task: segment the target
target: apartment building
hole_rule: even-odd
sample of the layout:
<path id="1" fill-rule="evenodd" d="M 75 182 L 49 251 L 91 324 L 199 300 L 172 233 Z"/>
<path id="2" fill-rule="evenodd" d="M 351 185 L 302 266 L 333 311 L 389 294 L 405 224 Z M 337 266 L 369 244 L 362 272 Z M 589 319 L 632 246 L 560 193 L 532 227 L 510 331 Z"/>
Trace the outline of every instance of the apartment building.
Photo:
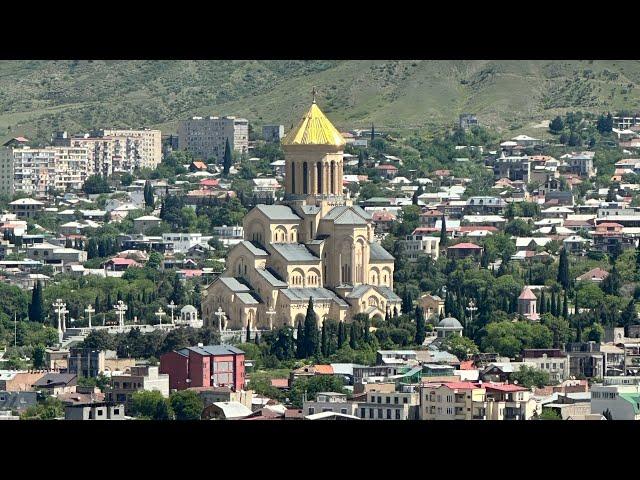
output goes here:
<path id="1" fill-rule="evenodd" d="M 130 368 L 130 374 L 114 375 L 112 373 L 110 384 L 106 393 L 106 400 L 111 403 L 115 402 L 124 404 L 126 412 L 131 406 L 131 402 L 133 394 L 139 391 L 159 391 L 167 399 L 169 395 L 169 374 L 159 374 L 159 367 L 155 366 L 135 366 Z"/>
<path id="2" fill-rule="evenodd" d="M 591 414 L 602 414 L 608 410 L 611 414 L 612 420 L 640 420 L 640 385 L 636 384 L 605 384 L 601 385 L 593 385 L 591 389 Z"/>
<path id="3" fill-rule="evenodd" d="M 244 153 L 248 152 L 248 120 L 231 116 L 219 117 L 209 116 L 211 117 L 196 117 L 180 122 L 178 129 L 178 145 L 181 150 L 187 150 L 200 159 L 207 161 L 211 158 L 218 162 L 223 159 L 227 139 L 230 146 L 236 152 Z"/>
<path id="4" fill-rule="evenodd" d="M 45 197 L 53 190 L 64 191 L 81 189 L 89 173 L 89 149 L 82 147 L 54 146 L 43 148 L 35 148 L 25 147 L 13 149 L 13 190 L 17 192 L 23 192 L 33 197 Z"/>
<path id="5" fill-rule="evenodd" d="M 14 193 L 14 168 L 13 153 L 11 147 L 0 146 L 0 195 L 12 196 Z"/>
<path id="6" fill-rule="evenodd" d="M 355 415 L 355 411 L 358 405 L 356 403 L 348 401 L 346 394 L 334 392 L 321 392 L 316 395 L 316 399 L 312 401 L 307 401 L 303 402 L 303 413 L 306 415 L 311 415 L 324 412 L 331 412 L 351 415 Z"/>
<path id="7" fill-rule="evenodd" d="M 126 164 L 125 171 L 129 171 L 135 168 L 147 168 L 154 169 L 161 163 L 162 157 L 162 136 L 160 130 L 143 129 L 139 130 L 125 129 L 105 129 L 101 131 L 102 137 L 112 137 L 119 149 L 115 153 L 129 160 Z"/>
<path id="8" fill-rule="evenodd" d="M 366 401 L 358 403 L 355 411 L 355 415 L 362 419 L 389 420 L 415 420 L 419 419 L 420 411 L 420 394 L 414 390 L 413 386 L 405 386 L 399 391 L 388 392 L 372 389 L 366 393 Z"/>
<path id="9" fill-rule="evenodd" d="M 424 255 L 432 256 L 433 260 L 437 260 L 439 256 L 440 246 L 440 238 L 435 236 L 425 235 L 413 232 L 415 234 L 407 235 L 405 240 L 402 241 L 407 260 L 410 262 L 417 262 L 420 257 Z"/>
<path id="10" fill-rule="evenodd" d="M 523 361 L 534 364 L 536 369 L 542 370 L 548 372 L 552 381 L 561 382 L 569 377 L 570 363 L 566 353 L 559 349 L 525 349 L 523 352 Z"/>

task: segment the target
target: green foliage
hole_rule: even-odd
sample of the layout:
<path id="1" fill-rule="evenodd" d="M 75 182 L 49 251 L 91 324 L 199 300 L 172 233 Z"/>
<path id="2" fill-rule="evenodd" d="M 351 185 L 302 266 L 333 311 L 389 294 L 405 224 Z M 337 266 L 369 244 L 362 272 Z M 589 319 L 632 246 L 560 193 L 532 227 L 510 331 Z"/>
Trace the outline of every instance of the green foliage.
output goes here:
<path id="1" fill-rule="evenodd" d="M 21 415 L 21 419 L 28 420 L 53 420 L 57 418 L 64 417 L 65 414 L 64 409 L 64 404 L 56 398 L 51 396 L 47 396 L 34 407 L 30 407 Z"/>
<path id="2" fill-rule="evenodd" d="M 542 410 L 541 414 L 539 415 L 538 420 L 562 420 L 562 418 L 560 414 L 555 410 L 550 408 L 547 408 L 543 407 Z"/>
<path id="3" fill-rule="evenodd" d="M 168 399 L 165 399 L 159 391 L 150 391 L 143 390 L 134 393 L 131 398 L 131 415 L 140 419 L 163 420 L 170 420 L 174 418 L 174 413 Z"/>
<path id="4" fill-rule="evenodd" d="M 94 194 L 109 193 L 110 191 L 109 183 L 107 181 L 103 176 L 99 175 L 93 175 L 88 177 L 85 181 L 83 185 L 83 191 L 88 194 Z"/>
<path id="5" fill-rule="evenodd" d="M 549 328 L 544 325 L 531 323 L 526 321 L 512 322 L 494 322 L 489 324 L 485 327 L 486 333 L 482 341 L 482 346 L 484 351 L 498 353 L 499 355 L 512 358 L 520 354 L 523 349 L 534 348 L 551 348 L 553 343 L 553 334 Z"/>
<path id="6" fill-rule="evenodd" d="M 176 420 L 200 420 L 204 406 L 203 402 L 199 394 L 192 390 L 183 390 L 181 391 L 177 391 L 171 394 L 169 399 L 172 411 L 174 411 Z"/>
<path id="7" fill-rule="evenodd" d="M 318 392 L 325 392 L 348 393 L 344 388 L 344 383 L 342 379 L 338 377 L 327 375 L 319 375 L 308 378 L 298 378 L 291 387 L 289 396 L 291 404 L 297 408 L 301 408 L 305 393 L 308 400 L 315 400 Z"/>
<path id="8" fill-rule="evenodd" d="M 442 348 L 446 351 L 456 356 L 459 360 L 464 361 L 472 357 L 479 352 L 479 348 L 472 339 L 456 335 L 452 335 L 445 339 L 442 344 Z"/>
<path id="9" fill-rule="evenodd" d="M 538 387 L 541 388 L 547 385 L 551 384 L 550 377 L 548 372 L 531 367 L 523 366 L 516 372 L 514 372 L 509 376 L 512 383 L 518 382 L 518 384 L 526 388 Z"/>

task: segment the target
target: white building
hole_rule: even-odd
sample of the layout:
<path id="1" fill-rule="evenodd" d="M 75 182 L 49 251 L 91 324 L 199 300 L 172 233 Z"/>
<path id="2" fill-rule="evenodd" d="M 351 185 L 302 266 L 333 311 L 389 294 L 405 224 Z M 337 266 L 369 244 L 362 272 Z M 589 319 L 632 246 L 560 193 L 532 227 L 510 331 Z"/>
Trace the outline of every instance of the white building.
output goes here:
<path id="1" fill-rule="evenodd" d="M 206 161 L 213 159 L 218 162 L 223 159 L 227 138 L 232 150 L 242 153 L 248 152 L 248 120 L 231 116 L 220 117 L 209 116 L 211 117 L 196 117 L 180 122 L 178 129 L 178 145 L 181 150 L 188 150 L 194 155 Z"/>
<path id="2" fill-rule="evenodd" d="M 14 166 L 12 149 L 10 147 L 0 146 L 0 195 L 14 196 Z"/>
<path id="3" fill-rule="evenodd" d="M 611 411 L 612 420 L 640 420 L 640 385 L 593 385 L 591 388 L 591 414 L 602 414 L 607 410 Z"/>
<path id="4" fill-rule="evenodd" d="M 162 233 L 162 241 L 165 243 L 171 243 L 173 246 L 173 253 L 186 253 L 189 249 L 198 244 L 204 243 L 206 244 L 211 237 L 203 237 L 201 233 Z"/>
<path id="5" fill-rule="evenodd" d="M 405 255 L 408 261 L 412 262 L 416 262 L 421 255 L 429 255 L 435 260 L 437 260 L 439 256 L 439 248 L 440 238 L 438 237 L 419 234 L 412 235 L 407 236 L 403 242 Z"/>

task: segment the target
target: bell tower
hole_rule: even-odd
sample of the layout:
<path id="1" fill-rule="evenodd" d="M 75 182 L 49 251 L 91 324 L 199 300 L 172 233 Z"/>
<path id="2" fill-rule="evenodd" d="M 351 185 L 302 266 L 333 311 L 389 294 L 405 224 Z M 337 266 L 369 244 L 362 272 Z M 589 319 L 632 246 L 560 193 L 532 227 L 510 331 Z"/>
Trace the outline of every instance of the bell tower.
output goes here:
<path id="1" fill-rule="evenodd" d="M 281 142 L 285 153 L 285 195 L 287 199 L 303 199 L 315 196 L 317 200 L 328 199 L 332 197 L 343 197 L 343 174 L 344 168 L 343 151 L 346 143 L 344 139 L 333 125 L 322 112 L 316 104 L 316 90 L 314 86 L 313 93 L 313 100 L 310 108 L 305 114 L 296 127 L 287 134 Z"/>

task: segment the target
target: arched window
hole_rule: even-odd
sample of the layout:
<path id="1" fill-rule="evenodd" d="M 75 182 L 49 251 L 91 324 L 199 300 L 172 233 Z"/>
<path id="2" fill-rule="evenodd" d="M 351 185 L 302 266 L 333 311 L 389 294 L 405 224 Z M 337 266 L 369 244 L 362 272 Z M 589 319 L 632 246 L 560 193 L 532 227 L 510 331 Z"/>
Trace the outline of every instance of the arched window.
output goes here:
<path id="1" fill-rule="evenodd" d="M 322 169 L 322 164 L 321 162 L 317 162 L 317 191 L 320 195 L 324 192 L 322 190 L 323 186 Z"/>
<path id="2" fill-rule="evenodd" d="M 335 193 L 335 163 L 333 160 L 331 163 L 330 174 L 330 176 L 331 194 Z"/>
<path id="3" fill-rule="evenodd" d="M 303 177 L 303 194 L 307 194 L 308 192 L 308 172 L 308 166 L 307 162 L 304 162 L 303 165 L 303 173 L 302 171 Z"/>
<path id="4" fill-rule="evenodd" d="M 296 185 L 295 180 L 296 182 L 295 169 L 295 163 L 293 162 L 291 162 L 291 177 L 292 193 L 296 194 Z"/>

